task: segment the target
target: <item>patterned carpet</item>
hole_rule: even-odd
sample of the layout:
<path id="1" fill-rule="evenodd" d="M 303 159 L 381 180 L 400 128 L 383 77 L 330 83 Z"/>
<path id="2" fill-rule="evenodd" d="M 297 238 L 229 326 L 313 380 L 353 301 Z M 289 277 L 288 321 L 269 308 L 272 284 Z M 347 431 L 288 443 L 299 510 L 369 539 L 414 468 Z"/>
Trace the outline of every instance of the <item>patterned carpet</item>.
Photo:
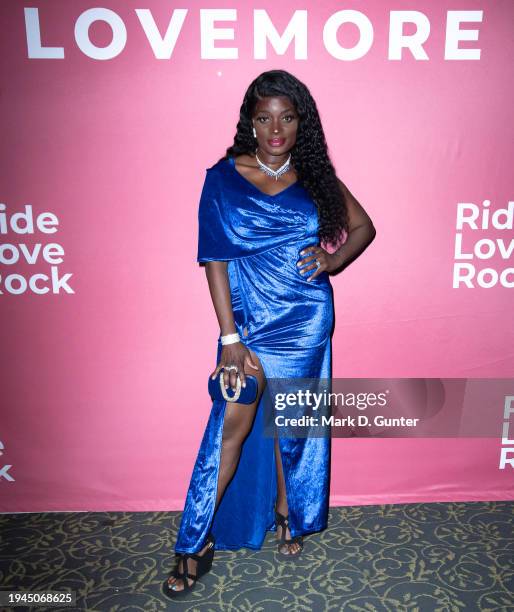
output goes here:
<path id="1" fill-rule="evenodd" d="M 269 534 L 261 551 L 217 552 L 212 570 L 183 601 L 171 602 L 160 593 L 161 584 L 173 565 L 172 549 L 180 517 L 179 513 L 150 512 L 132 513 L 44 513 L 0 515 L 0 581 L 2 589 L 73 590 L 77 593 L 78 610 L 101 612 L 184 610 L 246 612 L 286 611 L 419 612 L 500 611 L 511 612 L 514 608 L 514 502 L 468 503 L 438 503 L 344 507 L 331 509 L 329 527 L 325 532 L 306 537 L 303 557 L 295 563 L 278 561 L 275 555 L 274 534 Z M 67 608 L 37 607 L 32 610 L 71 610 Z"/>

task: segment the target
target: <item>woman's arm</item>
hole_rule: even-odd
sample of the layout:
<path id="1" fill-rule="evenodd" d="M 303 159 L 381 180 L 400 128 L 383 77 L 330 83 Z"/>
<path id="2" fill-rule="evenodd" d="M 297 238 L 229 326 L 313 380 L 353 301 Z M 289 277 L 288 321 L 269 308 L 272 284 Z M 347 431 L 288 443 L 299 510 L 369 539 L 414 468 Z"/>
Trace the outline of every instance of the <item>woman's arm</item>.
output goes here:
<path id="1" fill-rule="evenodd" d="M 369 245 L 375 237 L 376 231 L 371 219 L 364 209 L 340 179 L 337 179 L 345 198 L 348 214 L 348 225 L 349 227 L 347 240 L 333 254 L 337 270 L 338 271 L 350 263 L 362 253 Z"/>
<path id="2" fill-rule="evenodd" d="M 232 334 L 237 331 L 235 326 L 232 308 L 231 298 L 226 261 L 208 261 L 205 267 L 210 293 L 222 335 Z"/>
<path id="3" fill-rule="evenodd" d="M 364 209 L 340 179 L 337 179 L 345 198 L 348 214 L 348 235 L 346 241 L 333 253 L 329 253 L 320 246 L 308 246 L 300 252 L 300 258 L 296 265 L 305 267 L 299 273 L 310 273 L 305 279 L 310 280 L 316 277 L 324 271 L 335 275 L 360 255 L 374 239 L 376 231 L 370 218 Z M 320 267 L 316 269 L 315 260 L 320 261 Z"/>
<path id="4" fill-rule="evenodd" d="M 226 261 L 211 261 L 206 263 L 206 273 L 211 297 L 222 335 L 232 334 L 237 331 L 234 320 Z M 227 365 L 233 365 L 237 366 L 242 386 L 246 387 L 246 379 L 244 367 L 245 363 L 257 370 L 259 369 L 253 361 L 249 352 L 242 342 L 239 342 L 223 346 L 220 360 L 216 368 L 211 374 L 211 378 L 215 378 L 223 367 Z M 235 390 L 237 373 L 233 370 L 223 372 L 225 388 L 231 387 Z"/>

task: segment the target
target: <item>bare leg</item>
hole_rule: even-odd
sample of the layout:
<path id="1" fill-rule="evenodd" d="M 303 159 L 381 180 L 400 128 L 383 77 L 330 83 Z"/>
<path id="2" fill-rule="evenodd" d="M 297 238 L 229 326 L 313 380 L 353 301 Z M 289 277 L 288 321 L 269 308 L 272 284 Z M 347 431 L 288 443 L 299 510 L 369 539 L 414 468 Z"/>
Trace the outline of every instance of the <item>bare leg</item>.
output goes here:
<path id="1" fill-rule="evenodd" d="M 246 404 L 227 402 L 224 419 L 220 465 L 218 479 L 215 511 L 226 489 L 236 470 L 240 456 L 242 444 L 250 431 L 254 420 L 257 406 L 266 383 L 262 366 L 256 354 L 249 348 L 253 361 L 260 369 L 256 371 L 245 364 L 245 373 L 256 376 L 258 383 L 258 394 L 254 403 Z M 174 590 L 183 590 L 183 580 L 171 576 L 168 581 L 170 585 L 175 585 Z M 197 563 L 194 559 L 187 559 L 188 572 L 195 576 Z M 208 545 L 197 554 L 201 555 L 207 550 Z M 182 571 L 182 562 L 179 562 L 179 570 Z"/>
<path id="2" fill-rule="evenodd" d="M 249 348 L 254 363 L 259 367 L 259 371 L 245 366 L 245 372 L 256 376 L 259 390 L 255 402 L 251 404 L 227 403 L 225 414 L 222 441 L 222 446 L 216 502 L 216 510 L 227 487 L 235 472 L 239 461 L 242 445 L 252 427 L 257 407 L 266 383 L 262 366 L 256 354 Z"/>
<path id="3" fill-rule="evenodd" d="M 284 516 L 288 516 L 288 508 L 284 475 L 279 446 L 278 436 L 275 440 L 275 457 L 277 477 L 277 492 L 276 511 Z M 279 550 L 285 554 L 296 554 L 300 551 L 300 547 L 298 543 L 294 543 L 290 544 L 283 544 Z M 277 539 L 280 539 L 282 534 L 282 527 L 277 525 Z M 285 538 L 290 540 L 291 534 L 288 528 L 286 528 Z"/>

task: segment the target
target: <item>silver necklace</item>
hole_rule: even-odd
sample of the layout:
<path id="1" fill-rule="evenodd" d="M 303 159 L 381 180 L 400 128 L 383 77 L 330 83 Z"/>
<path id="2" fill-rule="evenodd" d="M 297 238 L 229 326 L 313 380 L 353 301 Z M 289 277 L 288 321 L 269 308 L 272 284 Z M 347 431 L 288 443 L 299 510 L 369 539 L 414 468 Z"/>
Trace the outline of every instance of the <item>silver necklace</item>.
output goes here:
<path id="1" fill-rule="evenodd" d="M 289 170 L 290 167 L 291 153 L 285 163 L 279 168 L 276 171 L 269 167 L 260 160 L 256 151 L 255 153 L 255 157 L 261 171 L 277 180 L 283 174 Z"/>

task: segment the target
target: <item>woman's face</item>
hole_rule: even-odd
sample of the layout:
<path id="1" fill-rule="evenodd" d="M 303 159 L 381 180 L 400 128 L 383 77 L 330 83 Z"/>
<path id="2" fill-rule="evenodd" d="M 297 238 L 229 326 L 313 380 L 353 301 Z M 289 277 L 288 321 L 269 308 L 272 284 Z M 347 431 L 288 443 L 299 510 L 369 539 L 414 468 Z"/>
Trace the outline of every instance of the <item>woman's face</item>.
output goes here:
<path id="1" fill-rule="evenodd" d="M 259 150 L 271 156 L 282 156 L 288 153 L 295 144 L 299 118 L 294 106 L 288 97 L 267 97 L 262 99 L 257 102 L 252 120 L 253 125 L 256 131 Z"/>

